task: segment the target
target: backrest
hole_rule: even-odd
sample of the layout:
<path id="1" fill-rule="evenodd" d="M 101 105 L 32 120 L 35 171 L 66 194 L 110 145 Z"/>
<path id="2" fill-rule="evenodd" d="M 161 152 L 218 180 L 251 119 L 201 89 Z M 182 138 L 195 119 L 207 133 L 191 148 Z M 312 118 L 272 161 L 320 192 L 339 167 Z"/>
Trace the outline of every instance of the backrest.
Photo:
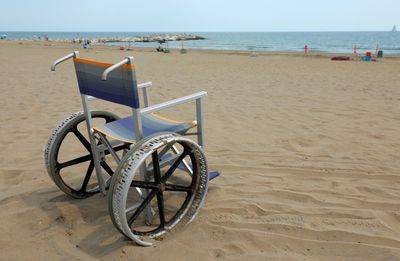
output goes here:
<path id="1" fill-rule="evenodd" d="M 102 81 L 101 78 L 103 71 L 114 64 L 98 62 L 79 58 L 74 58 L 74 62 L 75 66 L 80 93 L 83 94 L 93 96 L 101 99 L 135 108 L 140 108 L 135 69 L 134 65 L 126 64 L 115 70 L 109 73 L 106 81 Z"/>

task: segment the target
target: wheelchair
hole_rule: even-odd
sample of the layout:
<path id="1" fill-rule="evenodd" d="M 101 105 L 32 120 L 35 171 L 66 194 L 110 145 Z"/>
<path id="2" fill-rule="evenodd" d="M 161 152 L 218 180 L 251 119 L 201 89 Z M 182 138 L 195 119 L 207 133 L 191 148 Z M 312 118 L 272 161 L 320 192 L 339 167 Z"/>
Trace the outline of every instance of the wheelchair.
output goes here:
<path id="1" fill-rule="evenodd" d="M 208 171 L 207 161 L 204 150 L 203 100 L 207 93 L 200 92 L 151 106 L 149 92 L 152 82 L 137 84 L 135 68 L 132 57 L 128 57 L 115 64 L 99 62 L 80 58 L 79 52 L 75 51 L 55 61 L 50 68 L 53 72 L 60 63 L 73 58 L 82 103 L 83 111 L 74 113 L 59 123 L 50 136 L 44 150 L 45 166 L 50 177 L 62 192 L 73 198 L 80 199 L 87 198 L 97 193 L 107 195 L 109 212 L 112 222 L 120 233 L 142 246 L 151 246 L 153 238 L 158 238 L 181 224 L 188 224 L 194 219 L 204 202 L 208 188 L 208 181 L 220 175 L 218 171 Z M 196 119 L 191 122 L 180 122 L 168 119 L 158 114 L 160 110 L 192 101 L 196 104 Z M 128 106 L 133 114 L 122 118 L 111 112 L 90 109 L 89 103 L 97 99 Z M 140 89 L 142 93 L 144 106 L 140 106 Z M 189 135 L 197 136 L 197 142 L 186 137 Z M 195 129 L 197 132 L 188 132 Z"/>

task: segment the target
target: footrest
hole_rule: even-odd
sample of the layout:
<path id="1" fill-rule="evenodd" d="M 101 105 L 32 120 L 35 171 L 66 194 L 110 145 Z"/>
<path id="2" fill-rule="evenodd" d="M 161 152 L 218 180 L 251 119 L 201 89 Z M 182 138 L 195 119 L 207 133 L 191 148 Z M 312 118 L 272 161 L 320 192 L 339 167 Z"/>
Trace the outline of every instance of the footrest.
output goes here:
<path id="1" fill-rule="evenodd" d="M 220 177 L 220 173 L 217 171 L 213 171 L 209 172 L 209 180 L 213 180 L 213 179 L 218 177 L 219 175 Z"/>

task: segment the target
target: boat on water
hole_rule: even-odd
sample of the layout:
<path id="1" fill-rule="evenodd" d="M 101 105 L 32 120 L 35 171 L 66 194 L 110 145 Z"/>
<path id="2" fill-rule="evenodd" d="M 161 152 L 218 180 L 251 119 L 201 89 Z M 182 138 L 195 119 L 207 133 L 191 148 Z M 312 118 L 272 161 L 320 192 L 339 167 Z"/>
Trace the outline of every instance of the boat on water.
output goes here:
<path id="1" fill-rule="evenodd" d="M 6 39 L 7 37 L 7 35 L 5 34 L 1 34 L 0 37 L 0 39 Z"/>
<path id="2" fill-rule="evenodd" d="M 397 32 L 397 28 L 395 24 L 392 29 L 392 32 Z"/>

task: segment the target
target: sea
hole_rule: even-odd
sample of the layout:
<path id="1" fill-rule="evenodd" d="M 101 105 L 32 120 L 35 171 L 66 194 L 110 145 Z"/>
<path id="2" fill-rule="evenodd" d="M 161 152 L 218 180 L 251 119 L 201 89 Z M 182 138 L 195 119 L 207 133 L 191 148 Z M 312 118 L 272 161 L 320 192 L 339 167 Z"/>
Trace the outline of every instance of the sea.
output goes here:
<path id="1" fill-rule="evenodd" d="M 332 53 L 353 53 L 355 45 L 359 53 L 370 51 L 374 52 L 378 48 L 388 54 L 400 55 L 400 32 L 183 32 L 186 33 L 201 36 L 207 38 L 204 40 L 198 40 L 179 42 L 167 42 L 169 48 L 182 48 L 193 49 L 239 51 L 276 52 L 303 52 L 306 44 L 310 51 Z M 47 36 L 50 40 L 55 39 L 86 39 L 116 37 L 126 37 L 143 36 L 163 34 L 182 34 L 179 32 L 4 32 L 0 31 L 0 35 L 7 34 L 7 39 L 14 40 L 34 40 L 43 39 Z M 132 48 L 137 47 L 144 47 L 155 48 L 160 44 L 153 42 L 140 43 L 136 42 L 108 43 L 106 45 L 121 45 Z"/>

